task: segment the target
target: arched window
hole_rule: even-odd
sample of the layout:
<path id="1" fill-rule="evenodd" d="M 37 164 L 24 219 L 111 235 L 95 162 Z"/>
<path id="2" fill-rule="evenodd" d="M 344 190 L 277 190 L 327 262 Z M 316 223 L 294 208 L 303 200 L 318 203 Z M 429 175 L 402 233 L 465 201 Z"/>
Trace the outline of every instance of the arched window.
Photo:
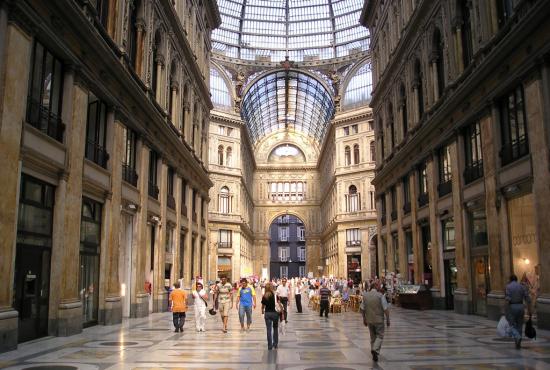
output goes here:
<path id="1" fill-rule="evenodd" d="M 372 162 L 375 162 L 376 160 L 376 144 L 374 140 L 370 142 L 370 158 Z"/>
<path id="2" fill-rule="evenodd" d="M 351 164 L 351 151 L 349 146 L 346 146 L 345 149 L 345 165 L 347 166 Z"/>
<path id="3" fill-rule="evenodd" d="M 435 95 L 438 99 L 442 95 L 445 87 L 444 57 L 443 42 L 440 30 L 436 28 L 434 32 L 433 39 L 433 60 L 436 71 L 437 79 L 436 83 L 437 91 Z"/>
<path id="4" fill-rule="evenodd" d="M 210 70 L 210 89 L 212 96 L 212 101 L 213 105 L 217 108 L 226 110 L 232 108 L 232 98 L 228 87 L 225 81 L 220 72 L 216 68 L 212 67 Z"/>
<path id="5" fill-rule="evenodd" d="M 231 147 L 227 147 L 226 152 L 226 166 L 231 166 L 232 158 L 232 149 Z"/>
<path id="6" fill-rule="evenodd" d="M 355 164 L 359 164 L 360 160 L 359 144 L 355 144 L 353 147 L 354 163 Z"/>
<path id="7" fill-rule="evenodd" d="M 218 163 L 219 165 L 223 165 L 224 152 L 224 148 L 221 144 L 218 148 Z"/>
<path id="8" fill-rule="evenodd" d="M 161 43 L 162 41 L 160 29 L 155 33 L 153 48 L 152 53 L 153 61 L 151 83 L 151 88 L 158 103 L 159 100 L 159 76 L 159 71 L 161 64 L 160 56 L 161 48 Z"/>
<path id="9" fill-rule="evenodd" d="M 177 80 L 177 67 L 175 59 L 171 64 L 170 69 L 170 74 L 168 90 L 169 91 L 168 98 L 168 115 L 173 124 L 176 125 L 177 123 L 176 108 L 178 91 Z"/>
<path id="10" fill-rule="evenodd" d="M 470 0 L 458 0 L 457 9 L 461 22 L 460 30 L 461 34 L 462 58 L 464 69 L 465 69 L 470 65 L 473 54 L 472 35 L 471 20 L 471 16 L 470 9 L 468 4 Z"/>
<path id="11" fill-rule="evenodd" d="M 416 58 L 414 66 L 414 78 L 413 85 L 416 91 L 417 96 L 418 112 L 418 121 L 420 121 L 424 113 L 424 108 L 423 85 L 423 77 L 421 65 L 420 61 Z"/>
<path id="12" fill-rule="evenodd" d="M 342 104 L 344 108 L 352 108 L 364 105 L 367 105 L 371 98 L 372 88 L 372 79 L 371 64 L 367 63 L 357 70 L 354 76 L 349 81 L 344 93 L 343 104 Z"/>
<path id="13" fill-rule="evenodd" d="M 140 61 L 138 61 L 138 49 L 141 49 L 141 44 L 143 37 L 143 35 L 140 36 L 140 32 L 145 32 L 139 29 L 141 27 L 138 25 L 139 13 L 141 4 L 141 0 L 136 0 L 130 3 L 130 11 L 128 19 L 129 25 L 128 39 L 127 46 L 128 44 L 127 50 L 129 61 L 130 66 L 139 74 L 141 73 L 140 68 Z"/>
<path id="14" fill-rule="evenodd" d="M 402 135 L 404 139 L 408 131 L 408 119 L 407 100 L 406 91 L 405 87 L 402 83 L 400 86 L 400 103 L 401 105 Z"/>
<path id="15" fill-rule="evenodd" d="M 390 131 L 390 136 L 391 144 L 390 148 L 392 151 L 394 147 L 396 143 L 395 132 L 394 116 L 393 111 L 393 106 L 391 102 L 388 105 L 388 124 Z"/>
<path id="16" fill-rule="evenodd" d="M 230 196 L 228 187 L 225 186 L 220 189 L 219 198 L 219 212 L 223 214 L 227 214 L 231 212 Z"/>
<path id="17" fill-rule="evenodd" d="M 346 194 L 346 211 L 349 212 L 356 212 L 360 210 L 360 199 L 359 194 L 355 185 L 350 185 L 348 189 L 348 194 Z"/>

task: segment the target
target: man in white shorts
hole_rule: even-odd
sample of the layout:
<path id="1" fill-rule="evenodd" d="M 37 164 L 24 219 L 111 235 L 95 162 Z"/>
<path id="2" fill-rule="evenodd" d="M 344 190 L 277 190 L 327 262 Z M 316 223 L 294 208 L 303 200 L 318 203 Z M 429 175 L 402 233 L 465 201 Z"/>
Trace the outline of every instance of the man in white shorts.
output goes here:
<path id="1" fill-rule="evenodd" d="M 227 334 L 227 330 L 229 311 L 233 307 L 232 296 L 232 285 L 227 281 L 227 277 L 223 276 L 220 283 L 217 284 L 216 291 L 216 298 L 218 302 L 218 307 L 223 323 L 223 332 Z"/>

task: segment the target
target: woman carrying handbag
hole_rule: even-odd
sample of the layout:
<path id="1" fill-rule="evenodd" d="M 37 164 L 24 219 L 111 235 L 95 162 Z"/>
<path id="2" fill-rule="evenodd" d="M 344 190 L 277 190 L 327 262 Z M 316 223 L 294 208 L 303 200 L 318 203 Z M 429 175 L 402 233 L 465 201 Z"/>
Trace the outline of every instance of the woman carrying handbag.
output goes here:
<path id="1" fill-rule="evenodd" d="M 265 286 L 265 292 L 263 296 L 261 301 L 262 307 L 262 313 L 264 316 L 267 332 L 268 351 L 273 349 L 278 347 L 278 330 L 279 314 L 276 309 L 277 302 L 273 291 L 273 287 L 271 283 L 267 283 Z"/>
<path id="2" fill-rule="evenodd" d="M 197 282 L 196 285 L 196 289 L 192 293 L 194 299 L 195 313 L 196 328 L 197 332 L 204 332 L 205 330 L 206 313 L 208 296 L 206 292 L 203 287 L 203 283 Z"/>

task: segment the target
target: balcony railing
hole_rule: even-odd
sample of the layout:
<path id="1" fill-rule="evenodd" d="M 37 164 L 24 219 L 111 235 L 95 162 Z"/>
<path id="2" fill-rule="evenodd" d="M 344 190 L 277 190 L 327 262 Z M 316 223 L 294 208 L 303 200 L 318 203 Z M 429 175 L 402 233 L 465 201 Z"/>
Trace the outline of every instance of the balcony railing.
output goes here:
<path id="1" fill-rule="evenodd" d="M 361 246 L 361 241 L 359 240 L 354 240 L 350 241 L 346 241 L 346 246 L 349 247 L 354 247 Z"/>
<path id="2" fill-rule="evenodd" d="M 428 193 L 421 193 L 418 197 L 418 203 L 419 207 L 421 207 L 427 205 L 429 201 L 429 198 Z"/>
<path id="3" fill-rule="evenodd" d="M 29 124 L 61 143 L 63 140 L 63 134 L 65 129 L 65 125 L 59 117 L 41 105 L 40 102 L 34 100 L 28 97 L 27 110 L 27 115 L 26 119 Z"/>
<path id="4" fill-rule="evenodd" d="M 393 221 L 397 220 L 397 211 L 392 211 L 390 217 L 391 215 L 391 220 Z"/>
<path id="5" fill-rule="evenodd" d="M 411 202 L 409 201 L 404 204 L 403 209 L 404 214 L 409 214 L 411 211 Z"/>
<path id="6" fill-rule="evenodd" d="M 136 187 L 137 185 L 138 176 L 134 168 L 126 164 L 122 164 L 122 176 L 123 180 Z"/>
<path id="7" fill-rule="evenodd" d="M 95 163 L 104 168 L 106 167 L 109 156 L 105 148 L 96 142 L 90 140 L 86 142 L 86 146 L 85 157 Z"/>
<path id="8" fill-rule="evenodd" d="M 287 257 L 279 257 L 279 261 L 282 262 L 288 262 L 289 258 Z"/>
<path id="9" fill-rule="evenodd" d="M 167 206 L 171 209 L 175 210 L 176 206 L 176 203 L 174 197 L 172 195 L 168 194 L 167 197 Z"/>
<path id="10" fill-rule="evenodd" d="M 504 145 L 499 153 L 501 158 L 502 164 L 503 165 L 509 164 L 522 157 L 529 153 L 529 148 L 527 138 L 525 135 L 507 145 Z"/>
<path id="11" fill-rule="evenodd" d="M 218 242 L 218 248 L 232 248 L 232 242 Z"/>
<path id="12" fill-rule="evenodd" d="M 148 195 L 153 198 L 158 200 L 159 190 L 158 186 L 154 183 L 152 182 L 148 182 Z"/>
<path id="13" fill-rule="evenodd" d="M 442 197 L 452 192 L 452 182 L 453 181 L 449 180 L 442 183 L 441 183 L 437 186 L 439 197 Z"/>
<path id="14" fill-rule="evenodd" d="M 465 168 L 464 173 L 464 180 L 466 184 L 470 183 L 471 182 L 482 177 L 483 177 L 483 162 L 480 160 L 474 162 Z"/>
<path id="15" fill-rule="evenodd" d="M 279 239 L 280 242 L 288 242 L 288 237 L 286 236 L 280 236 Z"/>

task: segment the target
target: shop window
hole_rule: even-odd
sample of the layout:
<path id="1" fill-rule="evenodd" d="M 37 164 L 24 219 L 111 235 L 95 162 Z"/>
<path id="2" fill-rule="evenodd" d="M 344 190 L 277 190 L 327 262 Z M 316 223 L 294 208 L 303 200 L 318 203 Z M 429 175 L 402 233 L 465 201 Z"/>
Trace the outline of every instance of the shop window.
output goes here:
<path id="1" fill-rule="evenodd" d="M 51 247 L 51 238 L 53 225 L 54 187 L 30 176 L 23 174 L 21 179 L 21 183 L 17 230 L 18 234 L 18 238 L 17 242 L 20 244 L 43 246 Z"/>
<path id="2" fill-rule="evenodd" d="M 454 222 L 453 218 L 449 218 L 441 221 L 443 245 L 443 250 L 455 250 L 455 231 Z"/>
<path id="3" fill-rule="evenodd" d="M 280 266 L 280 278 L 288 278 L 288 266 Z"/>
<path id="4" fill-rule="evenodd" d="M 480 125 L 478 121 L 476 123 L 469 125 L 464 131 L 465 155 L 465 159 L 464 180 L 466 184 L 482 177 L 483 173 L 482 145 L 481 138 Z"/>
<path id="5" fill-rule="evenodd" d="M 452 189 L 452 182 L 451 163 L 450 146 L 445 146 L 439 150 L 438 157 L 439 181 L 438 188 L 438 192 L 440 197 L 445 195 L 451 193 Z"/>
<path id="6" fill-rule="evenodd" d="M 397 233 L 393 233 L 392 236 L 392 247 L 394 255 L 393 254 L 394 260 L 394 272 L 397 274 L 401 273 L 400 272 L 400 263 L 399 244 L 398 237 Z"/>
<path id="7" fill-rule="evenodd" d="M 499 103 L 500 121 L 502 140 L 502 147 L 500 153 L 502 164 L 505 165 L 527 155 L 529 151 L 526 116 L 524 104 L 524 95 L 522 86 L 519 86 L 502 99 Z"/>
<path id="8" fill-rule="evenodd" d="M 63 80 L 63 63 L 46 49 L 37 41 L 35 40 L 32 59 L 32 69 L 30 79 L 27 103 L 27 108 L 26 119 L 29 124 L 58 141 L 62 142 L 65 126 L 61 119 L 61 115 Z"/>
<path id="9" fill-rule="evenodd" d="M 136 132 L 127 127 L 124 127 L 123 131 L 124 151 L 122 163 L 122 176 L 123 180 L 134 186 L 138 186 L 137 185 L 138 176 L 136 170 L 136 159 L 137 141 L 137 137 Z"/>
<path id="10" fill-rule="evenodd" d="M 165 252 L 171 254 L 169 253 L 173 253 L 174 249 L 174 244 L 173 246 L 174 240 L 174 229 L 170 227 L 169 226 L 166 230 L 166 231 Z"/>

